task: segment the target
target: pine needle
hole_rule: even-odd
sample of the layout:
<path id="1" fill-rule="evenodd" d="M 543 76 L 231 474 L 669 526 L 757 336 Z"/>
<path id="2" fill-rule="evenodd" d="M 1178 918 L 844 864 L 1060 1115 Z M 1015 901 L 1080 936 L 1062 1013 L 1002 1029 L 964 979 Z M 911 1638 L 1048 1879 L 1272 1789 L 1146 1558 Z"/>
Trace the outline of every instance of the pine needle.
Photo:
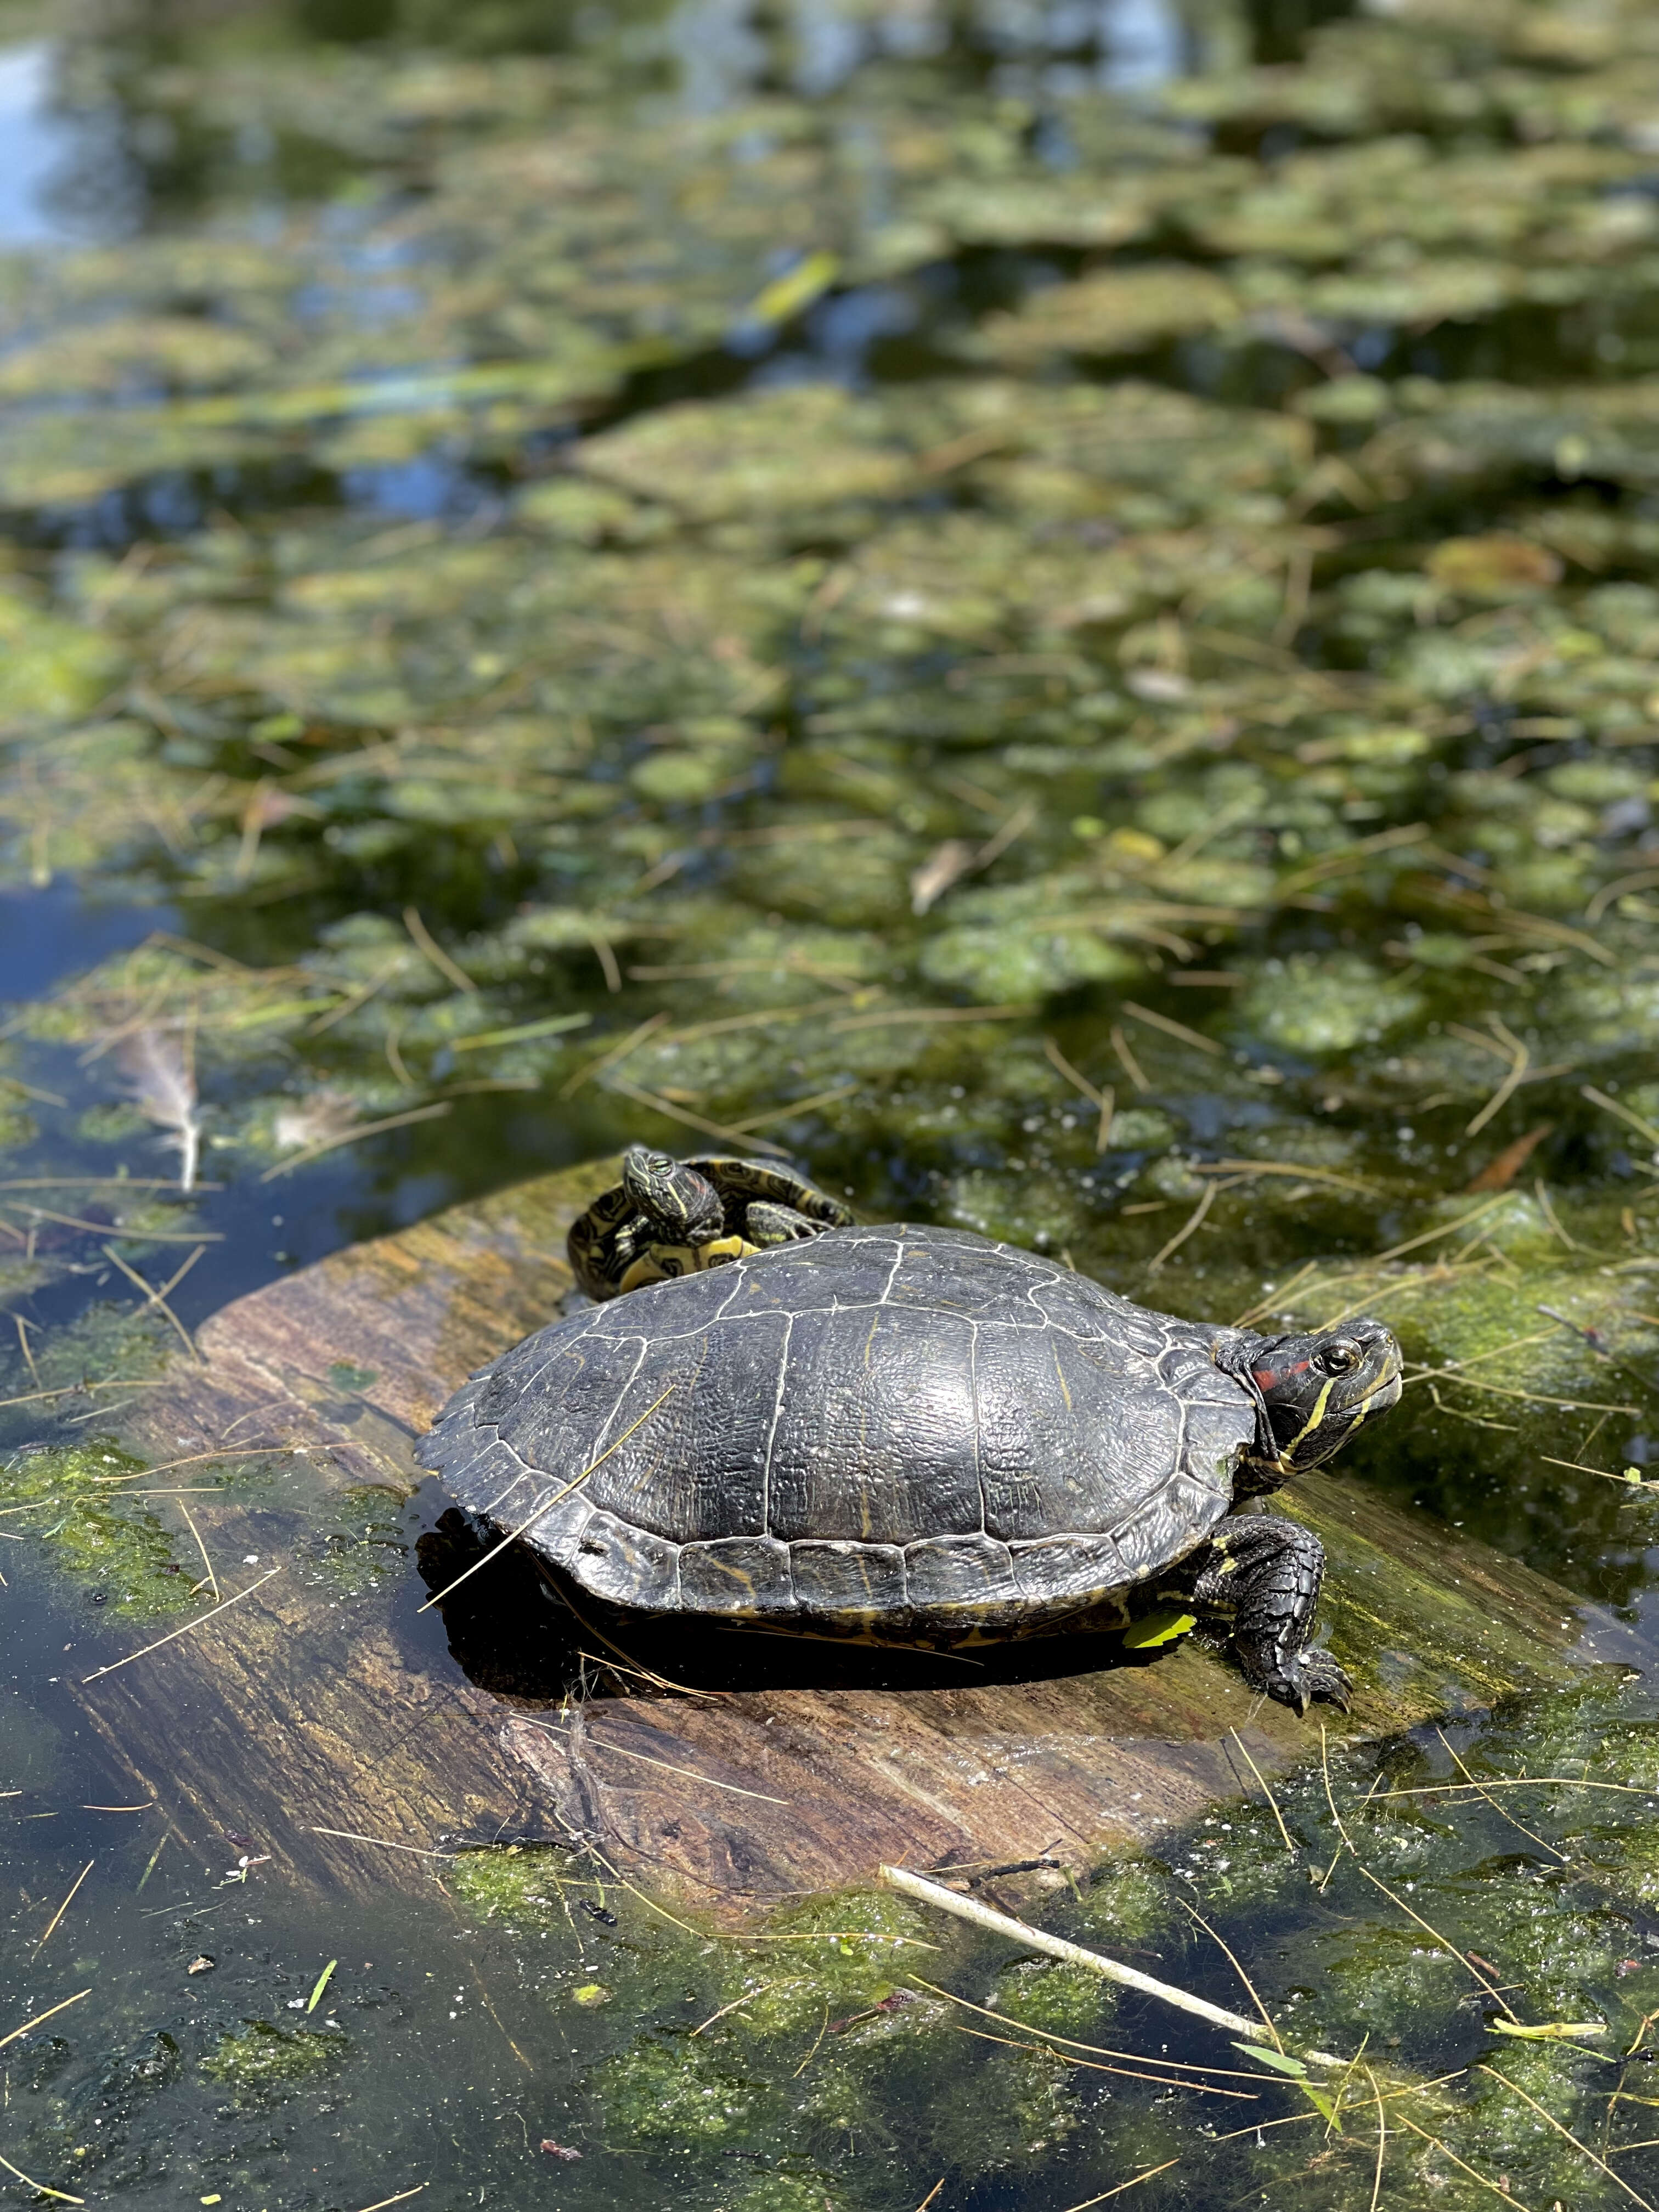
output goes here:
<path id="1" fill-rule="evenodd" d="M 1383 1893 L 1405 1915 L 1431 1936 L 1437 1943 L 1463 1966 L 1474 1981 L 1492 1998 L 1511 2021 L 1518 2018 L 1497 1987 L 1452 1943 L 1364 1865 L 1356 1854 L 1355 1863 L 1358 1871 Z"/>
<path id="2" fill-rule="evenodd" d="M 793 1802 L 749 1790 L 702 1773 L 696 1769 L 660 1759 L 600 1737 L 586 1736 L 586 1747 L 613 1753 L 732 1794 L 787 1808 Z M 527 1724 L 556 1737 L 563 1737 L 566 1733 L 550 1723 L 525 1716 Z"/>
<path id="3" fill-rule="evenodd" d="M 614 1442 L 599 1458 L 542 1504 L 523 1522 L 416 1610 L 422 1613 L 435 1606 L 529 1531 L 535 1523 L 580 1486 L 635 1432 L 678 1386 L 677 1382 L 671 1384 Z"/>
<path id="4" fill-rule="evenodd" d="M 1152 1026 L 1208 1055 L 1219 1056 L 1224 1048 L 1212 1039 L 1169 1017 L 1127 1000 L 1123 1004 L 1123 1012 L 1139 1022 Z"/>
<path id="5" fill-rule="evenodd" d="M 690 2032 L 690 2039 L 702 2035 L 707 2029 L 728 2014 L 755 2001 L 781 1984 L 775 1980 L 762 1984 L 759 1989 L 744 1993 L 720 2008 Z M 793 1986 L 793 1982 L 781 1985 Z"/>
<path id="6" fill-rule="evenodd" d="M 46 1942 L 60 1923 L 75 1896 L 92 1869 L 95 1861 L 88 1863 L 76 1880 L 34 1948 L 37 1953 Z"/>
<path id="7" fill-rule="evenodd" d="M 3 2166 L 9 2172 L 40 2194 L 55 2200 L 79 2206 L 86 2204 L 84 2198 L 56 2190 L 31 2178 L 3 2157 L 0 2155 L 0 2166 Z"/>
<path id="8" fill-rule="evenodd" d="M 1376 2212 L 1379 2202 L 1386 2153 L 1388 2129 L 1382 2096 L 1375 2075 L 1368 2065 L 1364 2070 L 1370 2086 L 1376 2107 L 1378 2126 L 1376 2160 L 1369 2212 Z"/>
<path id="9" fill-rule="evenodd" d="M 805 2071 L 821 2046 L 829 2029 L 830 2015 L 830 2008 L 827 1999 L 824 2005 L 823 2021 L 816 2040 L 791 2077 L 798 2079 Z"/>
<path id="10" fill-rule="evenodd" d="M 1121 2077 L 1157 2083 L 1166 2088 L 1184 2088 L 1200 2094 L 1218 2095 L 1242 2101 L 1257 2101 L 1255 2093 L 1239 2091 L 1179 2075 L 1158 2074 L 1076 2057 L 1058 2050 L 1049 2042 L 996 2036 L 986 2031 L 958 2025 L 955 2031 L 1005 2047 L 1025 2051 L 1054 2059 L 1060 2063 Z"/>
<path id="11" fill-rule="evenodd" d="M 0 2038 L 0 2049 L 35 2029 L 48 2019 L 81 2001 L 91 1994 L 90 1989 L 87 1989 L 27 2019 L 20 2026 Z"/>
<path id="12" fill-rule="evenodd" d="M 14 1312 L 13 1316 L 21 1355 L 32 1378 L 37 1388 L 41 1387 L 41 1379 L 29 1345 L 27 1331 L 29 1325 L 20 1313 Z"/>
<path id="13" fill-rule="evenodd" d="M 434 940 L 415 905 L 404 908 L 403 918 L 411 940 L 428 960 L 457 990 L 476 995 L 479 987 Z"/>
<path id="14" fill-rule="evenodd" d="M 1284 2045 L 1272 2017 L 1239 1960 L 1220 1936 L 1186 1899 L 1180 1898 L 1179 1902 L 1194 1922 L 1214 1942 L 1231 1964 L 1260 2015 L 1273 2047 L 1282 2053 Z"/>
<path id="15" fill-rule="evenodd" d="M 1423 2130 L 1403 2113 L 1395 2117 L 1400 2124 L 1423 2139 L 1467 2176 L 1498 2197 L 1516 2212 L 1528 2212 L 1528 2209 L 1513 2196 L 1507 2187 L 1501 2187 L 1464 2162 L 1438 2138 Z"/>
<path id="16" fill-rule="evenodd" d="M 216 1604 L 221 1601 L 221 1593 L 213 1565 L 202 1536 L 188 1509 L 180 1503 L 178 1509 L 184 1518 L 196 1543 L 203 1560 L 207 1583 Z"/>
<path id="17" fill-rule="evenodd" d="M 1643 2212 L 1655 2212 L 1655 2208 L 1598 2155 L 1572 2135 L 1569 2130 L 1524 2090 L 1494 2068 L 1480 2063 L 1477 2069 L 1488 2075 L 1519 2097 L 1552 2128 L 1583 2156 L 1615 2183 L 1633 2203 L 1643 2208 Z"/>
<path id="18" fill-rule="evenodd" d="M 1197 1206 L 1182 1226 L 1164 1244 L 1147 1264 L 1146 1272 L 1149 1275 L 1158 1273 L 1165 1262 L 1202 1224 L 1219 1190 L 1224 1187 L 1220 1183 L 1212 1182 L 1206 1184 Z"/>
<path id="19" fill-rule="evenodd" d="M 1133 2176 L 1129 2179 L 1095 2197 L 1067 2209 L 1067 2212 L 1090 2212 L 1090 2208 L 1102 2203 L 1168 2170 L 1180 2161 L 1178 2156 Z"/>
<path id="20" fill-rule="evenodd" d="M 328 1152 L 394 1128 L 447 1115 L 452 1109 L 447 1101 L 441 1101 L 376 1121 L 357 1124 L 336 1135 L 319 1140 L 266 1170 L 258 1180 L 264 1184 L 311 1162 Z"/>
<path id="21" fill-rule="evenodd" d="M 422 2183 L 384 2199 L 379 2200 L 374 2204 L 362 2209 L 362 2212 L 387 2212 L 387 2208 L 402 2203 L 422 2192 L 429 2185 Z"/>
<path id="22" fill-rule="evenodd" d="M 280 1565 L 272 1568 L 252 1584 L 162 1638 L 120 1660 L 94 1671 L 94 1674 L 82 1679 L 83 1686 L 144 1656 L 199 1627 L 264 1585 L 282 1570 Z"/>
<path id="23" fill-rule="evenodd" d="M 1085 2052 L 1099 2058 L 1127 2060 L 1139 2065 L 1172 2069 L 1188 2075 L 1204 2075 L 1259 2083 L 1262 2078 L 1260 2070 L 1218 2067 L 1185 2059 L 1177 2061 L 1141 2053 L 1125 2051 L 1109 2046 L 1098 2046 L 1037 2027 L 1028 2021 L 975 2003 L 915 1973 L 909 1978 L 915 1986 L 988 2019 L 1041 2036 L 1047 2043 Z"/>
<path id="24" fill-rule="evenodd" d="M 200 1364 L 201 1358 L 194 1341 L 167 1300 L 163 1290 L 153 1285 L 106 1243 L 102 1248 L 104 1255 L 135 1286 L 145 1293 L 144 1305 L 139 1309 L 141 1314 L 153 1305 L 161 1312 L 179 1337 L 191 1359 Z"/>
<path id="25" fill-rule="evenodd" d="M 311 1832 L 331 1838 L 368 1844 L 432 1859 L 451 1859 L 459 1855 L 454 1852 L 433 1850 L 408 1845 L 388 1839 L 378 1838 L 355 1832 L 337 1831 L 329 1827 L 313 1826 Z"/>
<path id="26" fill-rule="evenodd" d="M 1526 1826 L 1509 1815 L 1472 1773 L 1437 1725 L 1435 1731 L 1448 1754 L 1469 1787 L 1509 1825 L 1565 1866 L 1569 1863 L 1567 1856 Z"/>
<path id="27" fill-rule="evenodd" d="M 1114 1024 L 1109 1032 L 1109 1041 L 1115 1054 L 1137 1091 L 1142 1093 L 1149 1091 L 1152 1086 L 1128 1043 L 1121 1026 Z"/>
<path id="28" fill-rule="evenodd" d="M 1252 1774 L 1261 1789 L 1284 1840 L 1287 1851 L 1294 1857 L 1297 1850 L 1273 1793 L 1245 1745 L 1239 1731 L 1235 1728 L 1231 1733 Z"/>

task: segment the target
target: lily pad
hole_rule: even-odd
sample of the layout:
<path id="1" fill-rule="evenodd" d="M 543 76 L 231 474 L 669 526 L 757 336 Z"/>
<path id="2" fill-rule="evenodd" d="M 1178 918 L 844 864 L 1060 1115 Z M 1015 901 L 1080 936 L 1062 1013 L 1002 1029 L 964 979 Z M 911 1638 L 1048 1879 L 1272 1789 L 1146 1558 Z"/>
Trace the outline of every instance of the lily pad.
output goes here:
<path id="1" fill-rule="evenodd" d="M 1191 264 L 1173 263 L 1122 268 L 1038 290 L 1018 311 L 989 318 L 968 349 L 981 357 L 1014 366 L 1033 365 L 1053 355 L 1066 353 L 1097 357 L 1135 354 L 1172 339 L 1203 336 L 1225 330 L 1238 321 L 1244 310 L 1237 290 L 1220 276 Z"/>
<path id="2" fill-rule="evenodd" d="M 1422 1008 L 1421 994 L 1401 980 L 1387 975 L 1358 954 L 1337 952 L 1325 955 L 1298 954 L 1261 969 L 1238 1004 L 1239 1016 L 1252 1028 L 1288 1050 L 1318 1057 L 1345 1053 L 1364 1042 L 1374 1042 L 1416 1018 Z"/>

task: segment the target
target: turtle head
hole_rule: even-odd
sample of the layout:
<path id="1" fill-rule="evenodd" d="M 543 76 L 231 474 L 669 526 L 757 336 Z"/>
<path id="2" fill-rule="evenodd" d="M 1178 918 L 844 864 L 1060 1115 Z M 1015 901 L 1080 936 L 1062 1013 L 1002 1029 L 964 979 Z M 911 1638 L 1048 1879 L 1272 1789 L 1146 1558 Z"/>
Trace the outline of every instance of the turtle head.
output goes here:
<path id="1" fill-rule="evenodd" d="M 623 1183 L 629 1200 L 670 1242 L 695 1247 L 719 1237 L 724 1231 L 724 1205 L 714 1185 L 694 1169 L 667 1154 L 635 1145 L 624 1154 Z"/>
<path id="2" fill-rule="evenodd" d="M 1263 1468 L 1283 1480 L 1329 1459 L 1370 1417 L 1395 1405 L 1401 1393 L 1401 1354 L 1394 1334 L 1376 1320 L 1358 1316 L 1321 1332 L 1255 1340 L 1242 1375 L 1259 1395 L 1268 1429 L 1261 1456 Z"/>

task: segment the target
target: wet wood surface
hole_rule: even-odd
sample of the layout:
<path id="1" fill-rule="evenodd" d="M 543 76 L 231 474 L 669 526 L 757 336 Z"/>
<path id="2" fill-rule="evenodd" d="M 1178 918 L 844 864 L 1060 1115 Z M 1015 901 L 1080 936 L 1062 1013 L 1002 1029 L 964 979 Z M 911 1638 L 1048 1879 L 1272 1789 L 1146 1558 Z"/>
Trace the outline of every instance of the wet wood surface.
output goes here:
<path id="1" fill-rule="evenodd" d="M 453 1845 L 526 1834 L 592 1844 L 627 1878 L 732 1917 L 794 1893 L 866 1879 L 884 1858 L 924 1867 L 1056 1856 L 1078 1866 L 1137 1844 L 1253 1783 L 1242 1749 L 1269 1776 L 1318 1751 L 1318 1725 L 1254 1698 L 1229 1664 L 1189 1642 L 1132 1667 L 1067 1646 L 1023 1646 L 1016 1665 L 932 1662 L 932 1674 L 881 1686 L 849 1681 L 831 1648 L 745 1637 L 740 1689 L 578 1698 L 501 1694 L 467 1679 L 413 1571 L 351 1589 L 317 1564 L 317 1527 L 374 1492 L 433 1498 L 410 1448 L 450 1391 L 474 1368 L 553 1316 L 569 1280 L 562 1251 L 568 1220 L 615 1172 L 607 1161 L 531 1182 L 341 1254 L 230 1305 L 199 1330 L 200 1364 L 183 1360 L 130 1416 L 125 1440 L 157 1466 L 216 1450 L 271 1452 L 263 1480 L 192 1501 L 225 1596 L 248 1590 L 219 1618 L 77 1691 L 91 1723 L 204 1866 L 222 1869 L 225 1834 L 248 1835 L 303 1883 L 420 1887 Z M 1334 1739 L 1380 1735 L 1605 1660 L 1637 1658 L 1626 1632 L 1522 1566 L 1380 1499 L 1337 1471 L 1303 1479 L 1280 1504 L 1319 1530 L 1331 1559 L 1325 1607 L 1334 1648 L 1360 1680 L 1352 1715 L 1324 1714 Z M 470 1601 L 489 1607 L 492 1575 L 522 1614 L 495 1622 L 498 1637 L 547 1642 L 556 1612 L 498 1562 L 474 1577 Z M 648 1663 L 674 1674 L 659 1635 Z"/>

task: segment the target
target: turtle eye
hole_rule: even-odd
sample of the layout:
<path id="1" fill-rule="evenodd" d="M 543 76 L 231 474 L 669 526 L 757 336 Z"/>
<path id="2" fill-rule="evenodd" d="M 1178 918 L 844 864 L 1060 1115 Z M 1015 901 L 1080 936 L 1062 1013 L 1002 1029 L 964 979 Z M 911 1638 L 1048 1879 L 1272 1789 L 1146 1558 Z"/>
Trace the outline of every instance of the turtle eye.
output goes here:
<path id="1" fill-rule="evenodd" d="M 1360 1356 L 1358 1347 L 1350 1340 L 1341 1340 L 1322 1351 L 1317 1356 L 1317 1363 L 1323 1371 L 1332 1375 L 1344 1374 L 1352 1370 L 1358 1363 Z"/>

